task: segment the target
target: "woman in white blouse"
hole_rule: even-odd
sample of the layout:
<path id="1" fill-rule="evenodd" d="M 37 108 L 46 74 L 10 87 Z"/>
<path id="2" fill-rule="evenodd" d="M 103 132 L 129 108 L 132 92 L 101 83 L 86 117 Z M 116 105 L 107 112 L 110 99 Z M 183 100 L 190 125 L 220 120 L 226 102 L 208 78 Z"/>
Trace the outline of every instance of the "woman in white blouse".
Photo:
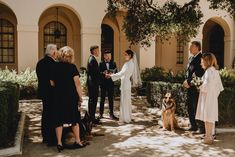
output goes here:
<path id="1" fill-rule="evenodd" d="M 218 97 L 221 91 L 223 91 L 223 87 L 219 73 L 216 58 L 213 53 L 205 53 L 202 55 L 201 62 L 202 68 L 206 70 L 202 78 L 203 84 L 199 87 L 200 91 L 198 103 L 196 115 L 196 118 L 205 122 L 206 135 L 205 136 L 204 143 L 207 144 L 212 144 L 213 142 L 213 136 L 212 136 L 214 128 L 215 122 L 218 121 Z"/>
<path id="2" fill-rule="evenodd" d="M 141 81 L 138 64 L 137 62 L 136 55 L 132 50 L 127 50 L 124 52 L 124 56 L 126 61 L 122 68 L 120 72 L 113 74 L 108 74 L 105 76 L 110 77 L 111 77 L 113 81 L 115 81 L 119 79 L 121 79 L 121 84 L 120 88 L 121 92 L 120 103 L 120 111 L 119 122 L 123 123 L 127 123 L 131 122 L 132 117 L 132 113 L 131 94 L 131 89 L 132 85 L 134 86 L 141 85 Z M 131 79 L 132 77 L 132 81 L 131 83 Z"/>

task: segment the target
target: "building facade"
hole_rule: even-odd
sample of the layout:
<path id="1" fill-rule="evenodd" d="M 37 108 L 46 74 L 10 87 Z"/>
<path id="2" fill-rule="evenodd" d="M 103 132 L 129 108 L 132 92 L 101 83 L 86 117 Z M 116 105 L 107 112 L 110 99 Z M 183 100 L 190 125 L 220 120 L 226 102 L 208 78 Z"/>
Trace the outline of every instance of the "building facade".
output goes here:
<path id="1" fill-rule="evenodd" d="M 0 0 L 0 68 L 7 66 L 12 69 L 16 69 L 19 71 L 24 70 L 28 67 L 35 68 L 37 61 L 44 56 L 45 46 L 49 43 L 55 43 L 59 47 L 66 45 L 71 46 L 75 51 L 75 64 L 79 67 L 86 67 L 87 61 L 90 54 L 89 49 L 90 45 L 99 45 L 102 51 L 105 49 L 111 49 L 113 57 L 119 68 L 124 64 L 123 52 L 127 49 L 130 48 L 136 52 L 139 60 L 140 68 L 143 69 L 147 67 L 160 66 L 175 71 L 182 70 L 187 66 L 187 62 L 189 55 L 189 44 L 185 44 L 173 38 L 163 43 L 159 42 L 157 38 L 152 43 L 151 47 L 147 48 L 143 48 L 137 45 L 131 47 L 122 29 L 123 18 L 124 12 L 119 12 L 115 18 L 111 18 L 106 14 L 107 0 L 16 0 Z M 203 19 L 203 23 L 200 28 L 197 37 L 191 40 L 197 40 L 202 41 L 203 52 L 213 52 L 216 56 L 219 62 L 220 67 L 232 68 L 235 55 L 235 21 L 227 12 L 220 10 L 209 10 L 209 3 L 205 0 L 201 0 L 200 5 L 204 15 Z"/>

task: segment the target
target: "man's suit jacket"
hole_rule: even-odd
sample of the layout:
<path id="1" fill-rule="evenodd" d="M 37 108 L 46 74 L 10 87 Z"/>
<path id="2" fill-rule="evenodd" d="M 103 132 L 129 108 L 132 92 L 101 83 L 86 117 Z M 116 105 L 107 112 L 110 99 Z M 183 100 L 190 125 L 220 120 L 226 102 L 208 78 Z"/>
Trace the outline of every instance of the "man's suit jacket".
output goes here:
<path id="1" fill-rule="evenodd" d="M 188 65 L 188 67 L 186 71 L 186 78 L 189 85 L 191 86 L 191 81 L 193 77 L 193 73 L 194 74 L 198 77 L 202 77 L 205 71 L 203 69 L 201 65 L 201 61 L 202 53 L 200 53 L 195 57 L 194 57 Z"/>
<path id="2" fill-rule="evenodd" d="M 109 62 L 109 69 L 107 69 L 106 63 L 105 61 L 101 61 L 99 65 L 99 67 L 101 75 L 101 86 L 110 86 L 114 85 L 114 84 L 111 78 L 107 79 L 106 77 L 105 79 L 105 74 L 103 73 L 107 70 L 113 70 L 113 73 L 116 73 L 117 71 L 116 63 L 112 61 Z"/>
<path id="3" fill-rule="evenodd" d="M 52 93 L 53 89 L 51 85 L 50 84 L 50 76 L 54 66 L 56 63 L 51 57 L 47 56 L 46 56 L 38 62 L 36 66 L 36 72 L 38 80 L 38 94 L 39 98 L 44 99 L 51 99 L 52 97 Z"/>
<path id="4" fill-rule="evenodd" d="M 96 59 L 93 55 L 90 55 L 89 60 L 88 58 L 87 71 L 87 80 L 88 86 L 98 86 L 100 83 L 100 75 L 98 63 Z"/>

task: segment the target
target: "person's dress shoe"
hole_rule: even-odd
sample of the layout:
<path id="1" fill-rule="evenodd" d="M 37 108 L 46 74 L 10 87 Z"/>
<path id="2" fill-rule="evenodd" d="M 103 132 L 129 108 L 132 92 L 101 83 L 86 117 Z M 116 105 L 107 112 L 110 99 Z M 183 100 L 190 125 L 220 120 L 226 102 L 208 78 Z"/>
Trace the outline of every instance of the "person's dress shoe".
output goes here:
<path id="1" fill-rule="evenodd" d="M 110 115 L 110 119 L 113 120 L 117 121 L 118 120 L 120 119 L 113 115 Z"/>
<path id="2" fill-rule="evenodd" d="M 86 146 L 86 145 L 81 144 L 76 142 L 74 142 L 73 147 L 74 148 L 82 148 Z"/>
<path id="3" fill-rule="evenodd" d="M 65 148 L 61 145 L 57 144 L 57 149 L 59 153 Z"/>

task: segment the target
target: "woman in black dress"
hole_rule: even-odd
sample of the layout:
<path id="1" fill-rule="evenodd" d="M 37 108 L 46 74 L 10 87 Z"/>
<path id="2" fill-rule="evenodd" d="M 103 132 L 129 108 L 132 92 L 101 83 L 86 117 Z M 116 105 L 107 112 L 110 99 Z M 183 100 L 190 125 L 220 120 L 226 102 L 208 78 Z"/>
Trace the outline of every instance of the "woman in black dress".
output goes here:
<path id="1" fill-rule="evenodd" d="M 51 85 L 55 87 L 55 106 L 53 111 L 54 121 L 57 139 L 57 148 L 59 152 L 63 150 L 62 141 L 62 137 L 63 125 L 66 124 L 72 125 L 72 130 L 75 136 L 76 141 L 74 144 L 75 149 L 76 148 L 80 148 L 84 146 L 83 145 L 80 139 L 79 127 L 80 115 L 79 111 L 78 110 L 78 105 L 80 105 L 82 101 L 82 93 L 81 86 L 79 78 L 79 73 L 76 67 L 73 63 L 74 53 L 73 49 L 67 46 L 63 47 L 59 50 L 59 61 L 55 66 L 51 75 Z"/>

